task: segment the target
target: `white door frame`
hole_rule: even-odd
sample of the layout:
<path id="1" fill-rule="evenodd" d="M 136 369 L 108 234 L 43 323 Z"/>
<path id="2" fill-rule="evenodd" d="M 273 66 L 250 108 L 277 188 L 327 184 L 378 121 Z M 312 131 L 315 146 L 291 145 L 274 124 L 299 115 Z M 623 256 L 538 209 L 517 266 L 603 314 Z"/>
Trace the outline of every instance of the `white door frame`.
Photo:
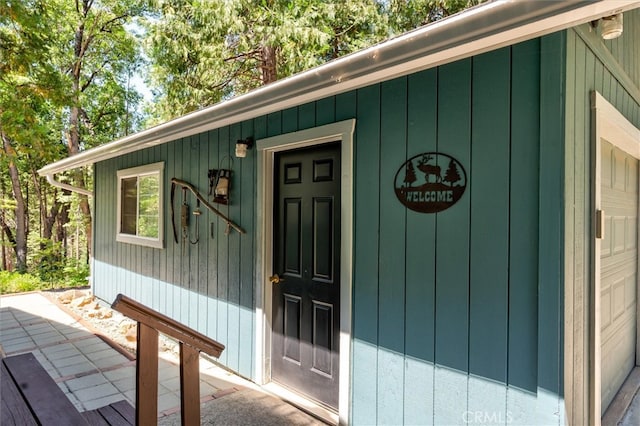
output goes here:
<path id="1" fill-rule="evenodd" d="M 596 230 L 605 223 L 597 223 L 597 216 L 595 212 L 602 211 L 601 196 L 601 139 L 605 139 L 610 143 L 635 158 L 640 160 L 640 130 L 630 122 L 611 104 L 599 93 L 594 91 L 591 96 L 592 114 L 595 143 L 594 186 L 593 191 L 594 208 L 592 229 Z M 590 312 L 590 376 L 590 399 L 591 424 L 597 426 L 601 424 L 602 411 L 601 406 L 601 373 L 600 369 L 601 359 L 600 312 L 600 281 L 601 265 L 600 258 L 601 238 L 594 238 L 593 250 L 591 254 L 592 283 L 590 294 L 591 301 Z M 636 336 L 636 354 L 640 349 L 639 340 Z M 640 255 L 640 240 L 638 251 Z M 636 303 L 640 305 L 637 296 Z"/>
<path id="2" fill-rule="evenodd" d="M 257 221 L 256 244 L 257 249 L 256 270 L 256 322 L 255 345 L 256 349 L 255 378 L 260 385 L 271 382 L 271 355 L 272 313 L 271 284 L 268 279 L 272 271 L 273 223 L 274 157 L 277 152 L 334 142 L 341 142 L 341 224 L 340 265 L 340 327 L 339 382 L 339 408 L 338 419 L 340 424 L 347 424 L 348 420 L 350 400 L 351 320 L 352 294 L 353 184 L 353 134 L 355 127 L 355 118 L 335 123 L 300 131 L 262 139 L 256 141 L 258 159 L 257 168 Z"/>

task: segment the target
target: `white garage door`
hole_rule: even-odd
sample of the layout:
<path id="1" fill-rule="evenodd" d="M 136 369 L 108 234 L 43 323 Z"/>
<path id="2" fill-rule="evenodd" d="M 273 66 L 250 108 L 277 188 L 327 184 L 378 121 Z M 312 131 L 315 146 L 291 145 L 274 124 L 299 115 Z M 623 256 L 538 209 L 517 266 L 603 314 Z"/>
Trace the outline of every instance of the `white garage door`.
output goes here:
<path id="1" fill-rule="evenodd" d="M 638 236 L 637 232 L 638 218 L 638 160 L 602 139 L 601 144 L 601 203 L 604 214 L 604 237 L 601 242 L 600 295 L 601 365 L 601 409 L 604 413 L 636 362 L 636 306 L 638 283 Z"/>

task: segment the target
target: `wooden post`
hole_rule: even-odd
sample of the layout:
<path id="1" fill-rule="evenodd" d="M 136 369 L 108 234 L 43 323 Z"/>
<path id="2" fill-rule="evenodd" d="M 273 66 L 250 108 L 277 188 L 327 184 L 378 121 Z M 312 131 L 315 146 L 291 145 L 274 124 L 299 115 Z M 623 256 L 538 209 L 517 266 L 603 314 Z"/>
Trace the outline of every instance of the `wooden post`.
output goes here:
<path id="1" fill-rule="evenodd" d="M 180 360 L 181 412 L 182 425 L 200 425 L 199 360 L 199 353 L 202 352 L 218 358 L 224 349 L 223 345 L 188 327 L 119 293 L 112 305 L 113 309 L 133 319 L 138 322 L 137 337 L 138 356 L 136 366 L 136 421 L 139 426 L 157 425 L 158 369 L 158 336 L 160 332 L 178 340 L 180 347 Z"/>
<path id="2" fill-rule="evenodd" d="M 181 394 L 181 417 L 183 426 L 195 426 L 200 425 L 200 400 L 199 377 L 199 351 L 187 344 L 180 342 L 180 372 Z"/>
<path id="3" fill-rule="evenodd" d="M 138 426 L 157 425 L 158 412 L 157 408 L 158 400 L 158 331 L 143 323 L 137 322 L 137 339 L 138 351 L 136 365 L 136 422 Z"/>

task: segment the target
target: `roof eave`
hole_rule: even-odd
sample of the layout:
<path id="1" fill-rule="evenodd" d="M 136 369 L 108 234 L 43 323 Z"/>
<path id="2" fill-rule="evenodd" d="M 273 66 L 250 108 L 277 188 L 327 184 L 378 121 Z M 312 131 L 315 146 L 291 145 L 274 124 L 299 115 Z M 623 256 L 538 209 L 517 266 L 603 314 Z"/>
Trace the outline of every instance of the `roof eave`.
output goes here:
<path id="1" fill-rule="evenodd" d="M 541 2 L 536 0 L 496 1 L 476 7 L 371 47 L 242 95 L 175 119 L 149 129 L 91 149 L 48 165 L 37 171 L 42 175 L 49 175 L 106 160 L 118 156 L 287 108 L 422 70 L 574 26 L 604 16 L 640 7 L 640 1 L 610 0 Z"/>

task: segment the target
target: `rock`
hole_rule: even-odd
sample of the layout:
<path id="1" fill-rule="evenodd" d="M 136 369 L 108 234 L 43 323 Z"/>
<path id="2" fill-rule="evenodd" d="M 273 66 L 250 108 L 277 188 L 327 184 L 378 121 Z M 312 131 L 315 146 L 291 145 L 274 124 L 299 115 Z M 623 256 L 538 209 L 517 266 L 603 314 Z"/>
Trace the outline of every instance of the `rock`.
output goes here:
<path id="1" fill-rule="evenodd" d="M 131 328 L 135 325 L 127 322 L 122 322 L 120 325 L 118 330 L 120 334 L 125 335 L 126 335 Z"/>
<path id="2" fill-rule="evenodd" d="M 66 304 L 70 304 L 74 297 L 74 292 L 75 291 L 71 290 L 63 292 L 60 296 L 59 294 L 58 299 L 61 303 Z"/>
<path id="3" fill-rule="evenodd" d="M 73 290 L 68 290 L 64 292 L 57 296 L 58 300 L 63 304 L 67 304 L 71 303 L 74 299 L 79 298 L 85 296 L 85 294 L 82 290 L 78 290 L 72 289 Z"/>
<path id="4" fill-rule="evenodd" d="M 134 327 L 129 328 L 129 329 L 125 335 L 125 339 L 130 342 L 135 342 L 137 339 L 137 327 L 134 326 Z"/>
<path id="5" fill-rule="evenodd" d="M 83 307 L 93 302 L 95 297 L 91 296 L 84 296 L 86 297 L 81 297 L 76 299 L 73 301 L 73 305 L 77 307 Z"/>

